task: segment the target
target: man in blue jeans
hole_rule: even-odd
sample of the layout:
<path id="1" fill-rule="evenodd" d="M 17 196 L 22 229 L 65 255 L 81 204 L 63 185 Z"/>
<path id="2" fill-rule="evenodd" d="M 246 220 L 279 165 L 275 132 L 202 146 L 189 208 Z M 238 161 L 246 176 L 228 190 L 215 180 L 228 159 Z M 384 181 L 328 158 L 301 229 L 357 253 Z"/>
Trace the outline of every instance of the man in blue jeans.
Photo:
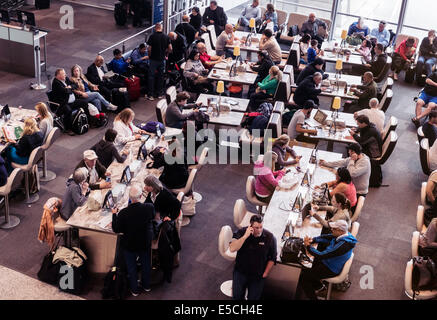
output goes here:
<path id="1" fill-rule="evenodd" d="M 264 285 L 264 281 L 267 277 L 276 260 L 277 252 L 276 239 L 272 233 L 263 229 L 263 221 L 261 215 L 253 215 L 250 220 L 250 226 L 241 229 L 234 233 L 232 242 L 230 244 L 230 251 L 233 252 L 237 251 L 236 261 L 233 274 L 233 281 L 232 292 L 234 300 L 244 300 L 246 289 L 248 290 L 247 300 L 260 300 Z"/>
<path id="2" fill-rule="evenodd" d="M 170 39 L 167 35 L 162 33 L 162 25 L 158 23 L 155 26 L 155 31 L 149 38 L 147 42 L 148 48 L 149 57 L 149 61 L 148 90 L 148 94 L 147 98 L 152 101 L 153 101 L 155 97 L 162 98 L 164 97 L 163 92 L 163 77 L 165 70 L 165 63 L 168 53 L 172 51 L 172 47 Z M 155 77 L 156 79 L 156 89 L 155 86 Z"/>
<path id="3" fill-rule="evenodd" d="M 151 244 L 153 237 L 153 229 L 152 222 L 155 216 L 155 211 L 153 205 L 149 203 L 146 204 L 139 202 L 143 191 L 139 185 L 134 184 L 130 189 L 129 196 L 131 203 L 117 214 L 117 209 L 113 209 L 112 230 L 117 233 L 122 233 L 120 244 L 126 264 L 131 292 L 132 296 L 138 296 L 141 288 L 146 292 L 150 292 L 151 252 Z M 141 286 L 140 289 L 138 285 L 137 262 L 136 264 L 137 256 L 141 266 Z"/>
<path id="4" fill-rule="evenodd" d="M 437 39 L 435 35 L 435 30 L 431 30 L 428 32 L 428 36 L 423 39 L 419 49 L 419 57 L 417 62 L 416 71 L 416 80 L 424 74 L 428 77 L 431 75 L 433 66 L 437 63 Z"/>

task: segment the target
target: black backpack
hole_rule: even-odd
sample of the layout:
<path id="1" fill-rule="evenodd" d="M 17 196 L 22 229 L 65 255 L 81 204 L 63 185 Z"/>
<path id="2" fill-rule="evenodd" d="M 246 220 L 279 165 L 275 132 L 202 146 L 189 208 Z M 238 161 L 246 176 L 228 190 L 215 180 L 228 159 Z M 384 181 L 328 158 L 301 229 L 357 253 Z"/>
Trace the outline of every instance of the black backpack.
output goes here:
<path id="1" fill-rule="evenodd" d="M 293 37 L 299 34 L 299 29 L 298 25 L 293 25 L 289 28 L 288 35 L 288 36 Z"/>
<path id="2" fill-rule="evenodd" d="M 147 168 L 159 168 L 165 165 L 165 160 L 164 155 L 161 151 L 161 147 L 156 147 L 156 148 L 152 150 L 149 154 L 149 156 L 153 162 L 148 164 L 147 163 Z"/>
<path id="3" fill-rule="evenodd" d="M 79 135 L 85 134 L 89 129 L 88 119 L 86 114 L 84 110 L 82 108 L 78 109 L 74 117 L 72 123 L 72 131 L 75 133 Z"/>
<path id="4" fill-rule="evenodd" d="M 301 252 L 305 252 L 305 249 L 303 239 L 296 237 L 290 237 L 285 241 L 281 254 L 281 261 L 284 263 L 299 263 L 299 257 L 301 254 Z"/>
<path id="5" fill-rule="evenodd" d="M 120 267 L 114 266 L 106 275 L 104 281 L 104 286 L 101 291 L 103 299 L 110 299 L 121 300 L 126 298 L 128 291 L 129 286 L 128 285 L 127 275 Z"/>

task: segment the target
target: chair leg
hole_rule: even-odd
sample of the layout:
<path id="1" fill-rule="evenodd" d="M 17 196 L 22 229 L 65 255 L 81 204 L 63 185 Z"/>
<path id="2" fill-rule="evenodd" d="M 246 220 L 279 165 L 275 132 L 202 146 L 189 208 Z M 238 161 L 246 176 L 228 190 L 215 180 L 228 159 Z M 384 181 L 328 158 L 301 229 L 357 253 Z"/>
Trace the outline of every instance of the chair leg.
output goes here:
<path id="1" fill-rule="evenodd" d="M 47 164 L 46 151 L 44 151 L 43 156 L 43 170 L 40 174 L 40 181 L 46 182 L 54 180 L 56 178 L 56 174 L 53 171 L 47 170 Z"/>
<path id="2" fill-rule="evenodd" d="M 15 216 L 11 216 L 9 213 L 9 199 L 8 195 L 5 195 L 5 214 L 4 223 L 1 223 L 1 219 L 0 222 L 0 229 L 9 229 L 13 228 L 19 224 L 20 223 L 20 219 L 19 218 Z"/>
<path id="3" fill-rule="evenodd" d="M 333 287 L 332 283 L 329 283 L 328 288 L 327 297 L 326 295 L 326 300 L 330 300 L 332 289 L 332 285 Z"/>
<path id="4" fill-rule="evenodd" d="M 24 177 L 25 175 L 25 186 L 26 198 L 25 203 L 27 204 L 31 204 L 36 202 L 39 200 L 39 196 L 37 193 L 32 195 L 30 195 L 30 189 L 29 180 L 30 178 L 29 171 L 26 171 Z"/>
<path id="5" fill-rule="evenodd" d="M 186 216 L 185 215 L 182 219 L 182 225 L 181 223 L 182 228 L 184 226 L 186 226 L 190 224 L 190 218 Z"/>
<path id="6" fill-rule="evenodd" d="M 194 191 L 194 183 L 193 181 L 192 188 L 192 193 L 193 199 L 197 202 L 195 203 L 202 201 L 202 197 L 203 198 L 201 194 L 197 192 Z"/>
<path id="7" fill-rule="evenodd" d="M 229 297 L 232 297 L 232 286 L 233 280 L 229 280 L 224 282 L 223 282 L 220 287 L 221 292 L 225 295 Z"/>

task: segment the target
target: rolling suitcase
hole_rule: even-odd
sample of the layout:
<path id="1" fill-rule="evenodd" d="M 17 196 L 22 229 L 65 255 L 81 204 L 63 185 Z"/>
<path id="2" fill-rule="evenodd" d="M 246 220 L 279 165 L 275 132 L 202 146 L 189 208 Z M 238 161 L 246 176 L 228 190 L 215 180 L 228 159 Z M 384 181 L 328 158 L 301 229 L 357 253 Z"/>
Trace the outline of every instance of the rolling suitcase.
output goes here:
<path id="1" fill-rule="evenodd" d="M 116 113 L 118 113 L 122 111 L 124 109 L 130 107 L 129 95 L 128 92 L 120 92 L 118 88 L 114 88 L 113 90 L 112 88 L 112 98 L 111 100 L 114 105 L 118 106 L 118 108 L 116 111 Z"/>
<path id="2" fill-rule="evenodd" d="M 415 68 L 413 67 L 409 67 L 405 72 L 405 82 L 409 83 L 413 83 L 414 82 L 415 74 Z"/>
<path id="3" fill-rule="evenodd" d="M 114 8 L 114 17 L 117 25 L 122 26 L 123 26 L 126 24 L 127 20 L 127 11 L 123 3 L 121 2 L 117 2 L 119 3 L 115 3 Z"/>
<path id="4" fill-rule="evenodd" d="M 141 94 L 140 81 L 139 77 L 133 76 L 130 78 L 125 78 L 125 83 L 128 90 L 129 96 L 130 101 L 134 101 L 138 100 Z"/>

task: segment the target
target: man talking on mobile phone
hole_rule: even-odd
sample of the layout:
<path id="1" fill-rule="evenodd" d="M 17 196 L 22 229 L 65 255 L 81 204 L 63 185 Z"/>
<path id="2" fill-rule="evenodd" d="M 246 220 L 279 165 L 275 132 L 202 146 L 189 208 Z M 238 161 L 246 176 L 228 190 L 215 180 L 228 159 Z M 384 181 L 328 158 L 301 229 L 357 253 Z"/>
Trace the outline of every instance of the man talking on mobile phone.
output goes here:
<path id="1" fill-rule="evenodd" d="M 236 261 L 233 274 L 233 285 L 232 292 L 234 300 L 244 300 L 246 289 L 248 290 L 247 300 L 259 300 L 262 294 L 264 284 L 264 280 L 268 275 L 276 260 L 277 255 L 276 240 L 272 233 L 263 229 L 263 218 L 259 215 L 253 215 L 250 220 L 250 226 L 241 229 L 234 233 L 232 242 L 230 244 L 230 251 L 233 252 L 237 251 Z"/>

